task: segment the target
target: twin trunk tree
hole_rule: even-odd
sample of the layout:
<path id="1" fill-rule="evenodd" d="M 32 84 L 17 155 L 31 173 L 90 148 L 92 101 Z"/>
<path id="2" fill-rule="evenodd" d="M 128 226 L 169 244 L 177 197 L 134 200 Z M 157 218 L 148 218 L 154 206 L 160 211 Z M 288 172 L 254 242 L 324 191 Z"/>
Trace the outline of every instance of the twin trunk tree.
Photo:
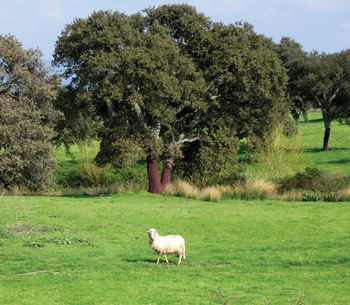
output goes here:
<path id="1" fill-rule="evenodd" d="M 166 185 L 170 183 L 171 179 L 171 173 L 173 164 L 173 160 L 168 160 L 164 162 L 162 176 L 160 177 L 159 169 L 158 164 L 158 158 L 154 156 L 153 157 L 152 151 L 150 148 L 147 152 L 147 169 L 149 180 L 149 192 L 159 194 L 163 193 L 166 186 Z"/>

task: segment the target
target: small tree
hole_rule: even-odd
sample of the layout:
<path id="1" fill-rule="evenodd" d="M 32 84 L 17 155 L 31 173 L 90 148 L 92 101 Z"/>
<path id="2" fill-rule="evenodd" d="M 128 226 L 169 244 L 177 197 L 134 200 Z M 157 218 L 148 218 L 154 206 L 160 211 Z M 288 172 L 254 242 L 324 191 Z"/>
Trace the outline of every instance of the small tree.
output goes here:
<path id="1" fill-rule="evenodd" d="M 322 112 L 325 130 L 323 141 L 323 151 L 329 151 L 329 141 L 331 130 L 331 122 L 337 119 L 346 117 L 348 114 L 350 103 L 350 50 L 333 54 L 325 54 L 311 53 L 307 66 L 307 74 L 304 80 L 304 93 L 314 105 L 314 107 L 319 108 Z"/>
<path id="2" fill-rule="evenodd" d="M 21 44 L 12 36 L 0 36 L 0 185 L 8 189 L 15 187 L 24 187 L 34 191 L 45 188 L 53 182 L 53 171 L 55 163 L 51 145 L 48 141 L 53 135 L 53 122 L 58 118 L 58 112 L 53 109 L 53 102 L 55 95 L 55 85 L 57 85 L 57 78 L 51 74 L 40 59 L 41 53 L 37 50 L 23 50 Z"/>

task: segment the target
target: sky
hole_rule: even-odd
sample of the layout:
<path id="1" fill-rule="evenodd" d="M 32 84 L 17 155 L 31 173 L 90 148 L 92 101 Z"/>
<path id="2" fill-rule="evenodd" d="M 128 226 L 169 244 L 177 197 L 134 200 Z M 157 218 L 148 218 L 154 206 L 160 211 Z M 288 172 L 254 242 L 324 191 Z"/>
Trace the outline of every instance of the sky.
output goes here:
<path id="1" fill-rule="evenodd" d="M 42 50 L 44 60 L 51 60 L 56 41 L 67 24 L 72 23 L 75 18 L 87 18 L 92 12 L 100 10 L 109 10 L 122 12 L 130 15 L 141 11 L 146 8 L 155 7 L 166 4 L 188 4 L 196 7 L 197 11 L 203 13 L 213 21 L 231 24 L 237 21 L 244 21 L 253 25 L 256 32 L 272 39 L 278 43 L 282 37 L 290 37 L 302 45 L 304 50 L 308 52 L 315 50 L 319 52 L 334 53 L 350 48 L 350 0 L 191 0 L 185 1 L 137 0 L 0 0 L 0 35 L 12 34 L 20 41 L 25 49 L 33 48 Z"/>

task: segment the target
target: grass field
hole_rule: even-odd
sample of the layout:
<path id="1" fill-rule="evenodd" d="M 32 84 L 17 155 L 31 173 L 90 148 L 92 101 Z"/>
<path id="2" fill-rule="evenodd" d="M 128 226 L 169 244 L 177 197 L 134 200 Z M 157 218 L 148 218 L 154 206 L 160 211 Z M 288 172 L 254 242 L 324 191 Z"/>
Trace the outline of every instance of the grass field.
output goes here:
<path id="1" fill-rule="evenodd" d="M 218 203 L 211 203 L 181 198 L 149 194 L 142 192 L 116 195 L 110 197 L 88 196 L 65 197 L 57 196 L 3 196 L 0 200 L 0 304 L 63 304 L 67 305 L 88 304 L 326 304 L 349 304 L 350 296 L 350 203 L 314 203 L 271 201 L 239 201 L 225 200 Z M 157 228 L 161 235 L 176 233 L 184 236 L 187 244 L 187 258 L 182 266 L 176 267 L 177 258 L 172 255 L 169 267 L 163 262 L 159 265 L 155 265 L 156 255 L 149 249 L 146 231 L 151 227 Z"/>

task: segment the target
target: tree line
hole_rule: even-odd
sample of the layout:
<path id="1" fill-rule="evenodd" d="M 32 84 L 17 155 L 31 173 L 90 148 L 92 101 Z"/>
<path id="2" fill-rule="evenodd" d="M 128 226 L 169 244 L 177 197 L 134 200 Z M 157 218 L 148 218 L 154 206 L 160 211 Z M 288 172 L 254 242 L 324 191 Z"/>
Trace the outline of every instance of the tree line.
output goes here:
<path id="1" fill-rule="evenodd" d="M 59 85 L 59 78 L 44 65 L 39 50 L 25 50 L 13 36 L 0 36 L 0 185 L 5 188 L 17 186 L 38 190 L 51 184 L 55 161 L 52 150 L 53 145 L 64 145 L 68 148 L 79 140 L 96 139 L 101 145 L 95 161 L 99 165 L 111 164 L 116 167 L 123 166 L 131 153 L 143 151 L 146 158 L 150 192 L 161 193 L 168 182 L 175 162 L 177 171 L 184 177 L 208 183 L 211 179 L 232 180 L 238 170 L 238 152 L 241 139 L 246 139 L 250 150 L 268 146 L 268 136 L 278 124 L 285 126 L 286 132 L 291 129 L 290 113 L 298 126 L 299 119 L 312 107 L 321 109 L 325 124 L 324 150 L 328 150 L 328 142 L 332 120 L 349 117 L 350 73 L 350 50 L 334 54 L 305 53 L 300 44 L 289 38 L 284 38 L 277 44 L 264 36 L 256 33 L 251 25 L 242 22 L 228 25 L 216 22 L 187 5 L 165 5 L 130 15 L 108 11 L 99 11 L 84 19 L 78 18 L 64 28 L 55 45 L 54 64 L 62 69 L 62 77 L 68 81 L 66 85 Z M 163 161 L 163 172 L 159 175 L 158 160 Z"/>

